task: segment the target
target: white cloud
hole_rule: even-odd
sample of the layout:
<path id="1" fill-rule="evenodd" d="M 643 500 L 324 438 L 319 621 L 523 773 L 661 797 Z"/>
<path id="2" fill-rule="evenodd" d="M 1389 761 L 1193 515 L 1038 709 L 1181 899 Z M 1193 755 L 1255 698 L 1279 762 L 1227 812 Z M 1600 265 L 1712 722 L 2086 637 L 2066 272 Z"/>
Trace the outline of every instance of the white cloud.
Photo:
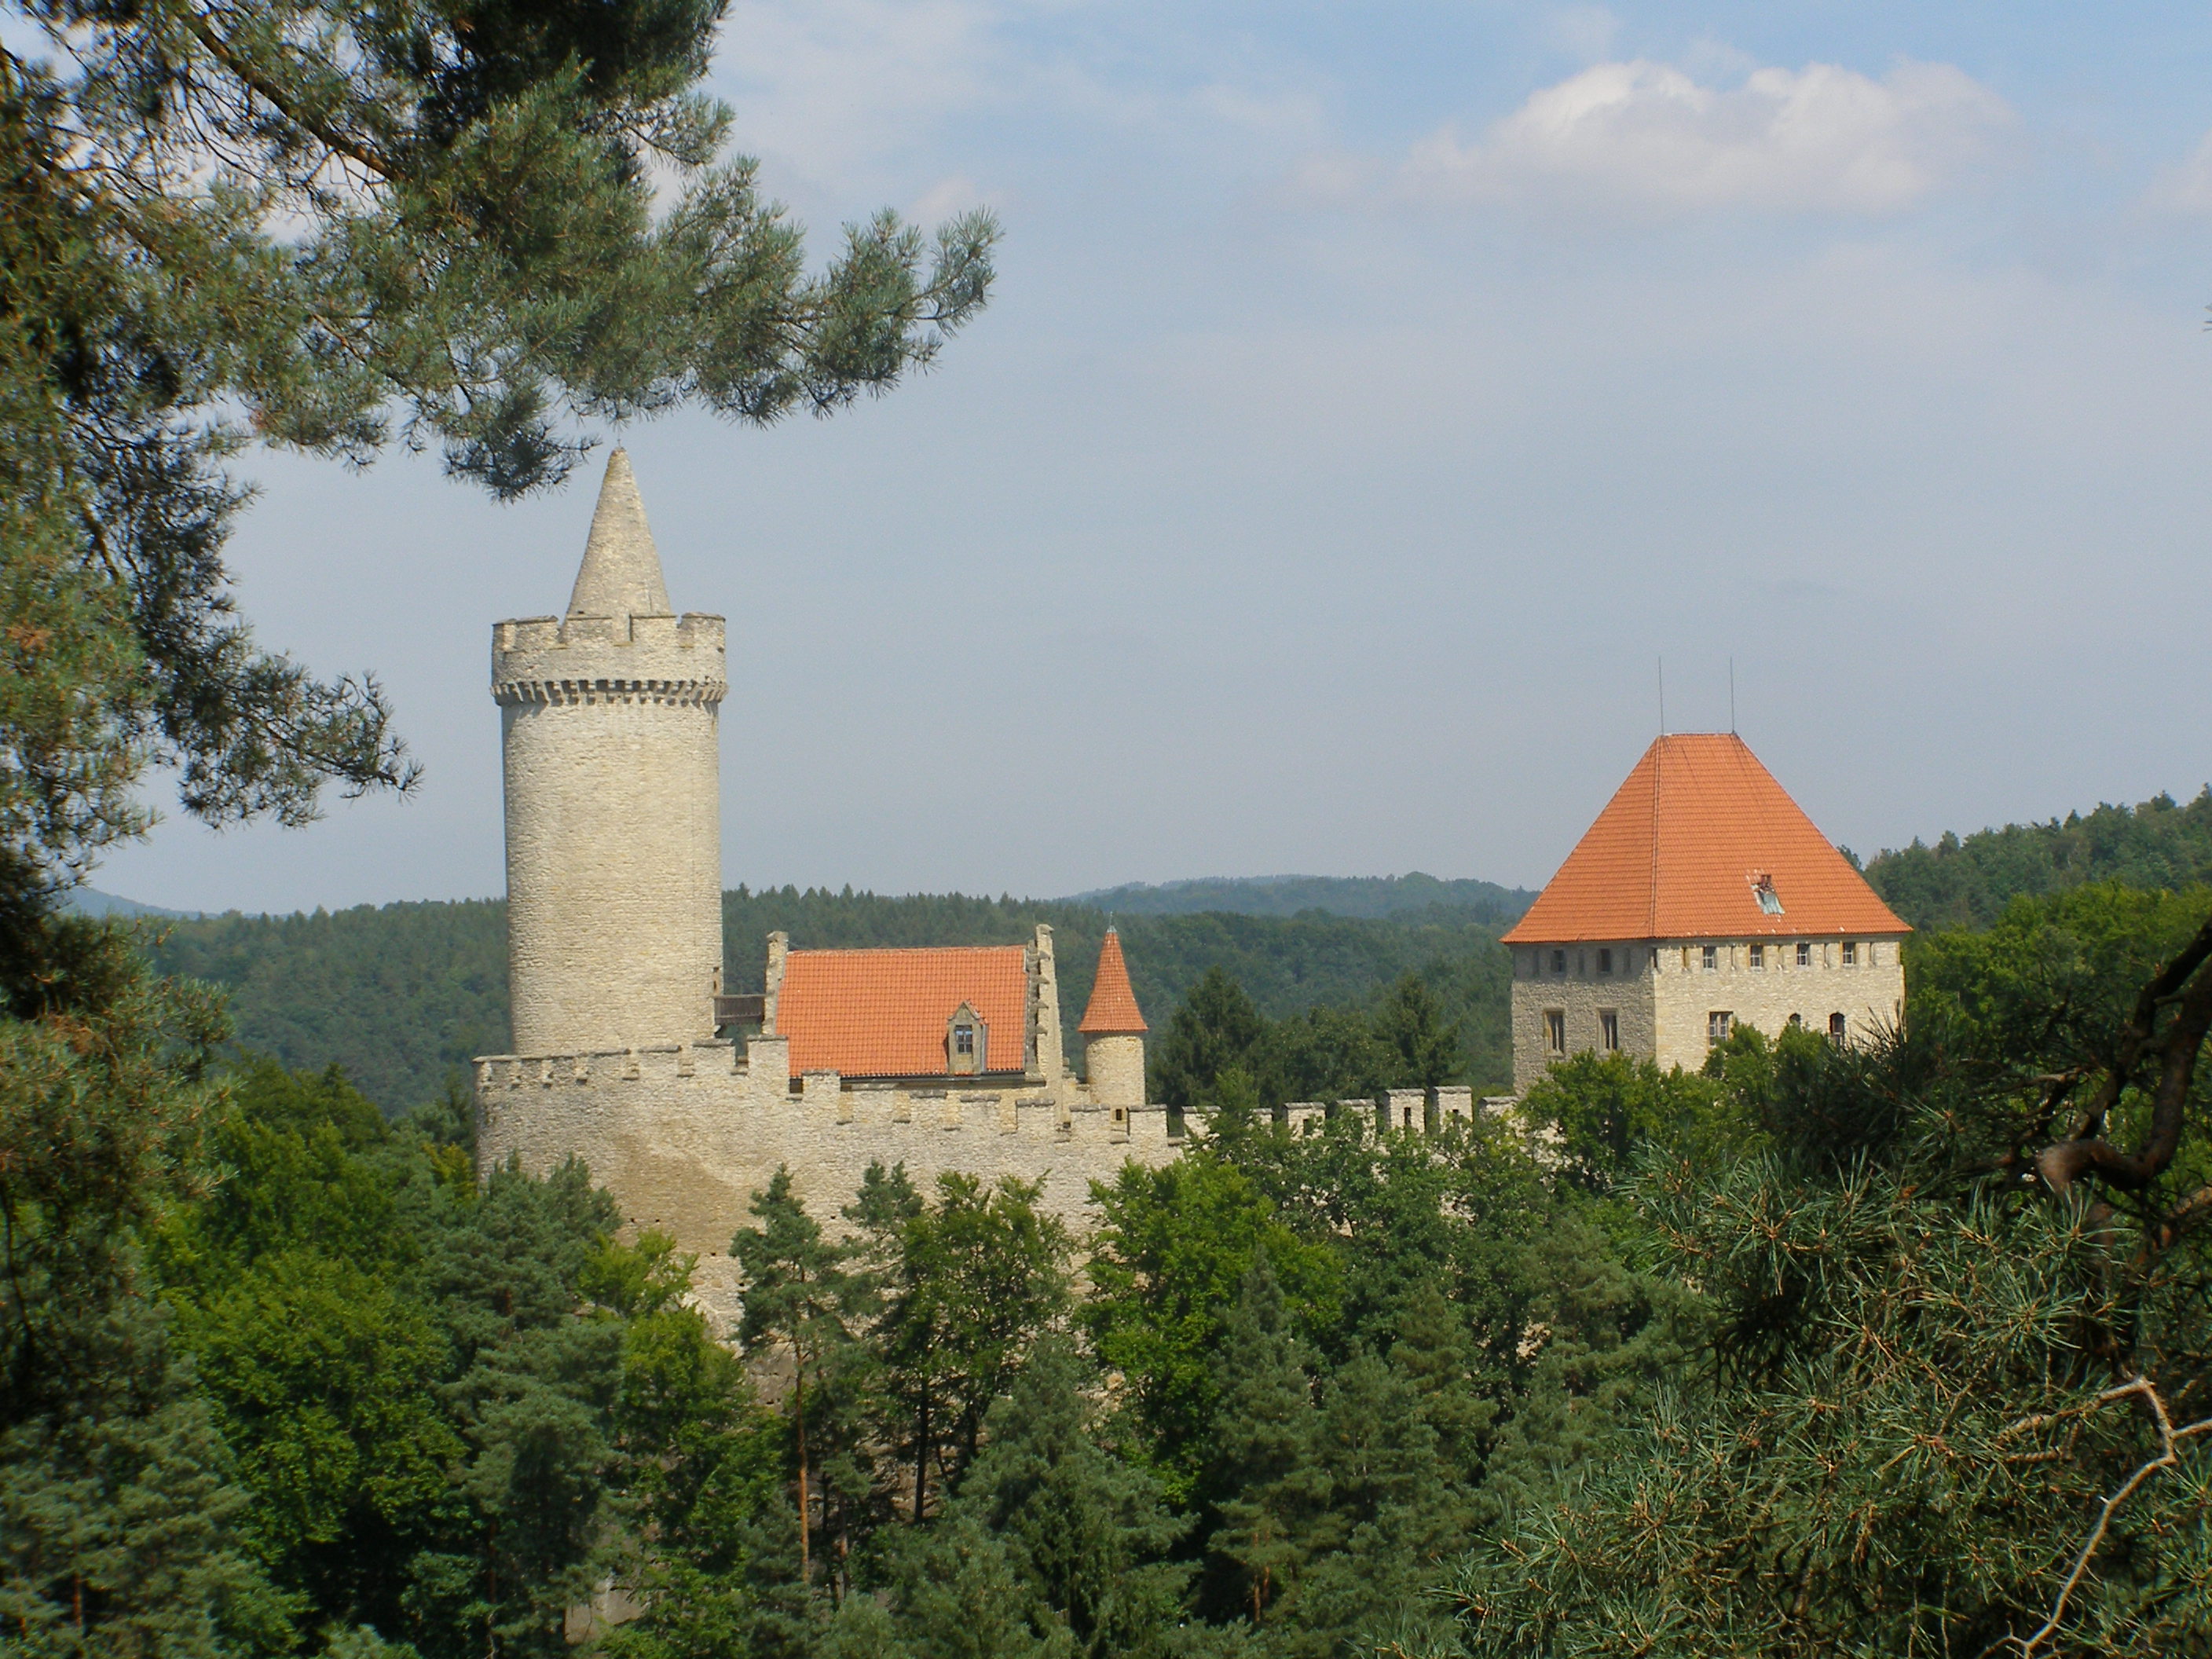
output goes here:
<path id="1" fill-rule="evenodd" d="M 1369 182 L 1399 199 L 1427 204 L 1508 202 L 1664 214 L 1722 209 L 1881 215 L 1910 207 L 1987 159 L 2014 115 L 1999 95 L 1952 65 L 1905 62 L 1879 80 L 1832 64 L 1756 68 L 1734 87 L 1705 86 L 1674 65 L 1638 60 L 1601 63 L 1537 93 L 1470 143 L 1449 124 L 1414 144 L 1395 168 Z M 1301 174 L 1310 192 L 1326 188 L 1333 170 L 1324 163 Z"/>

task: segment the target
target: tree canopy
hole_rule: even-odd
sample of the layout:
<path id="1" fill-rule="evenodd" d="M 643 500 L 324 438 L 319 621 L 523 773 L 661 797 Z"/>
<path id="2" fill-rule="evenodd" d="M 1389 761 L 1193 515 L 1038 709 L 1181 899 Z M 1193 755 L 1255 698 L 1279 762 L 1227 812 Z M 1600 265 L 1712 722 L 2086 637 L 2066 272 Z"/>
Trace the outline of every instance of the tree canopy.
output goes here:
<path id="1" fill-rule="evenodd" d="M 578 422 L 620 422 L 690 402 L 743 422 L 836 409 L 926 363 L 987 297 L 996 226 L 975 212 L 926 234 L 887 212 L 848 229 L 826 265 L 808 269 L 799 231 L 759 190 L 755 162 L 725 152 L 731 115 L 699 89 L 727 0 L 362 4 L 351 0 L 157 0 L 121 7 L 82 0 L 27 0 L 16 9 L 46 33 L 46 50 L 0 49 L 0 398 L 1 445 L 0 683 L 0 848 L 33 890 L 78 877 L 100 850 L 147 823 L 133 786 L 149 760 L 177 766 L 186 809 L 212 822 L 312 817 L 321 787 L 405 789 L 415 774 L 373 676 L 326 679 L 256 647 L 230 593 L 222 549 L 246 494 L 224 464 L 252 441 L 364 465 L 390 442 L 438 449 L 448 471 L 507 499 L 560 483 L 590 444 Z"/>

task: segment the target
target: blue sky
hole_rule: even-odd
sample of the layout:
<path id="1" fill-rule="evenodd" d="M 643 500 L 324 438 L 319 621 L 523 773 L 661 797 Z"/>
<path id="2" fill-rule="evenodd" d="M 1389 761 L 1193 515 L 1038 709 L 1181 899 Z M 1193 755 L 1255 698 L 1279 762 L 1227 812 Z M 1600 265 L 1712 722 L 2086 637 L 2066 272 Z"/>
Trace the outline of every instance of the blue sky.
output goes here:
<path id="1" fill-rule="evenodd" d="M 733 686 L 723 714 L 726 880 L 1042 893 L 1209 873 L 1405 872 L 1540 883 L 1656 731 L 1660 659 L 1674 730 L 1725 727 L 1731 658 L 1741 732 L 1831 836 L 1859 848 L 2203 785 L 2212 775 L 2212 16 L 2183 7 L 1249 5 L 740 1 L 714 68 L 743 148 L 817 237 L 884 203 L 926 218 L 988 203 L 1008 231 L 995 302 L 927 378 L 848 415 L 757 432 L 678 416 L 625 433 L 678 605 L 730 617 Z M 559 607 L 580 556 L 592 485 L 503 510 L 398 456 L 362 476 L 282 457 L 252 459 L 265 491 L 235 542 L 241 601 L 266 638 L 327 670 L 378 670 L 428 770 L 419 799 L 343 805 L 310 830 L 211 833 L 177 818 L 109 861 L 98 884 L 165 905 L 262 908 L 492 893 L 501 886 L 495 714 L 484 689 L 489 623 Z"/>

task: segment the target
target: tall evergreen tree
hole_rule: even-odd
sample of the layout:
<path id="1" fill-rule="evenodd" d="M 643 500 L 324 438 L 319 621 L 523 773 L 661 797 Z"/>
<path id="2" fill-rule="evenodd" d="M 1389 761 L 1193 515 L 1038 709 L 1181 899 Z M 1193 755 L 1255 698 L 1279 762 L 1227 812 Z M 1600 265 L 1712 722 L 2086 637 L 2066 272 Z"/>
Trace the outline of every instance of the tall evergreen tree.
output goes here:
<path id="1" fill-rule="evenodd" d="M 744 1309 L 738 1338 L 748 1353 L 781 1350 L 791 1364 L 790 1410 L 795 1462 L 797 1524 L 801 1580 L 811 1583 L 817 1488 L 812 1484 L 815 1449 L 809 1444 L 809 1391 L 819 1397 L 854 1345 L 853 1324 L 866 1291 L 852 1273 L 853 1246 L 829 1240 L 794 1194 L 788 1167 L 780 1167 L 768 1188 L 754 1195 L 749 1208 L 763 1224 L 738 1231 L 730 1247 L 744 1273 Z"/>
<path id="2" fill-rule="evenodd" d="M 1215 1370 L 1216 1409 L 1205 1482 L 1218 1522 L 1209 1535 L 1208 1601 L 1230 1617 L 1241 1613 L 1260 1627 L 1278 1618 L 1316 1551 L 1338 1541 L 1326 1522 L 1331 1493 L 1329 1473 L 1321 1455 L 1322 1423 L 1315 1401 L 1314 1358 L 1296 1334 L 1268 1253 L 1256 1252 L 1223 1331 Z"/>

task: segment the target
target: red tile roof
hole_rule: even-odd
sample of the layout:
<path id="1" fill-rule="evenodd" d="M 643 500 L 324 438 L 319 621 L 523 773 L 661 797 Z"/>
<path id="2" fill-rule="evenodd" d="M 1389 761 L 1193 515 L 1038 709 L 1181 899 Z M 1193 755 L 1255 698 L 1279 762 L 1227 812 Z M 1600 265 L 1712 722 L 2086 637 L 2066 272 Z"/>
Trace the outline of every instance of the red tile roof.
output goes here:
<path id="1" fill-rule="evenodd" d="M 963 1002 L 971 1005 L 986 1026 L 983 1058 L 986 1074 L 1022 1073 L 1026 1068 L 1029 981 L 1024 946 L 791 951 L 776 1007 L 776 1030 L 789 1040 L 789 1066 L 793 1078 L 809 1070 L 836 1070 L 848 1078 L 950 1076 L 946 1042 L 949 1020 Z"/>
<path id="2" fill-rule="evenodd" d="M 1079 1030 L 1085 1034 L 1144 1034 L 1148 1029 L 1133 994 L 1116 929 L 1109 928 L 1102 945 L 1092 989 Z"/>
<path id="3" fill-rule="evenodd" d="M 1765 937 L 1911 932 L 1805 815 L 1737 736 L 1730 733 L 1662 736 L 1652 744 L 1522 920 L 1503 937 L 1508 944 L 1603 940 Z M 1759 902 L 1762 881 L 1781 908 L 1774 915 Z"/>

